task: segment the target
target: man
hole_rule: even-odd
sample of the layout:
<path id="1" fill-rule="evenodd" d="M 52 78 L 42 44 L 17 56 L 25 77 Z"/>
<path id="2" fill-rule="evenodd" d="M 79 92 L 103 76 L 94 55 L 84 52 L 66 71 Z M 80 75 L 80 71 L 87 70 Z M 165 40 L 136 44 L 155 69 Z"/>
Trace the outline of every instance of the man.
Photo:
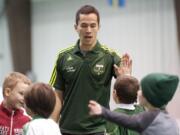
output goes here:
<path id="1" fill-rule="evenodd" d="M 100 44 L 97 38 L 97 33 L 100 27 L 100 17 L 98 11 L 94 7 L 89 5 L 85 5 L 78 10 L 76 14 L 76 20 L 75 29 L 79 35 L 79 39 L 75 45 L 59 52 L 58 58 L 51 77 L 50 84 L 56 89 L 57 99 L 56 105 L 53 113 L 52 114 L 52 118 L 58 121 L 61 113 L 60 125 L 61 131 L 63 135 L 77 135 L 81 134 L 96 135 L 100 135 L 104 134 L 105 130 L 105 121 L 101 118 L 93 118 L 89 116 L 88 111 L 89 111 L 87 106 L 90 99 L 93 99 L 99 102 L 104 106 L 109 107 L 110 91 L 111 80 L 113 76 L 117 76 L 120 74 L 128 74 L 131 72 L 132 62 L 127 54 L 120 58 L 115 52 L 104 46 Z M 123 67 L 119 68 L 118 66 L 121 64 Z"/>

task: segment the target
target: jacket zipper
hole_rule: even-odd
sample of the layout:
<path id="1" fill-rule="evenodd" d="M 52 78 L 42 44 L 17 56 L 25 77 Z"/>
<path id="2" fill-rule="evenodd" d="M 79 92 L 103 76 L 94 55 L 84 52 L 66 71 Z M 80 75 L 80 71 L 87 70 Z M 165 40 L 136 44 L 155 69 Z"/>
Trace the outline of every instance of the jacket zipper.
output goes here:
<path id="1" fill-rule="evenodd" d="M 10 128 L 10 135 L 12 135 L 13 122 L 14 110 L 13 110 L 11 114 L 11 121 L 10 125 L 11 123 Z"/>

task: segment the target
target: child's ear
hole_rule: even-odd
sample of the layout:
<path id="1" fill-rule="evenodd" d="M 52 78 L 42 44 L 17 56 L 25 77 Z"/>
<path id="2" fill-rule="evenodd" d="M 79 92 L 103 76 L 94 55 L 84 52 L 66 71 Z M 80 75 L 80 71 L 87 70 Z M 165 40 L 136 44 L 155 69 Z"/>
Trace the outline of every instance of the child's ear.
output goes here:
<path id="1" fill-rule="evenodd" d="M 116 95 L 116 90 L 113 90 L 113 94 Z"/>
<path id="2" fill-rule="evenodd" d="M 9 88 L 5 88 L 4 92 L 4 96 L 9 96 L 11 92 L 11 89 Z"/>
<path id="3" fill-rule="evenodd" d="M 119 99 L 117 95 L 116 90 L 113 90 L 113 98 L 116 103 L 120 102 L 119 101 Z"/>

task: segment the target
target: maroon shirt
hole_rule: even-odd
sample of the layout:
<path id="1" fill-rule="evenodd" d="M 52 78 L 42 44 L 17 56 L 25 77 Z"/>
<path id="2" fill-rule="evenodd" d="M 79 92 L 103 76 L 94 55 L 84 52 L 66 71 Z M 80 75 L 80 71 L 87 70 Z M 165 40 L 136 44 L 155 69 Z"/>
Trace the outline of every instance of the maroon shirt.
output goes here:
<path id="1" fill-rule="evenodd" d="M 2 103 L 1 102 L 0 109 L 0 135 L 10 135 L 11 132 L 12 134 L 13 135 L 23 135 L 23 128 L 24 124 L 30 121 L 30 118 L 27 116 L 23 114 L 23 110 L 20 109 L 16 110 L 9 110 L 4 107 Z"/>

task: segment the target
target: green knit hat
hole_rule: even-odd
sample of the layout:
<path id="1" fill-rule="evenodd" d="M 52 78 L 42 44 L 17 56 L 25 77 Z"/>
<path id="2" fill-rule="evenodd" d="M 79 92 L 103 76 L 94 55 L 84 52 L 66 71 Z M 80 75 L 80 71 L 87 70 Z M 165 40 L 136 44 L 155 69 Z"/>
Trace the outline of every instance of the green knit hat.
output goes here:
<path id="1" fill-rule="evenodd" d="M 150 104 L 151 104 L 156 107 L 162 107 L 162 106 L 167 104 L 172 98 L 177 88 L 179 80 L 178 76 L 165 74 L 161 73 L 153 73 L 149 74 L 142 79 L 141 82 L 142 91 L 144 96 Z"/>

